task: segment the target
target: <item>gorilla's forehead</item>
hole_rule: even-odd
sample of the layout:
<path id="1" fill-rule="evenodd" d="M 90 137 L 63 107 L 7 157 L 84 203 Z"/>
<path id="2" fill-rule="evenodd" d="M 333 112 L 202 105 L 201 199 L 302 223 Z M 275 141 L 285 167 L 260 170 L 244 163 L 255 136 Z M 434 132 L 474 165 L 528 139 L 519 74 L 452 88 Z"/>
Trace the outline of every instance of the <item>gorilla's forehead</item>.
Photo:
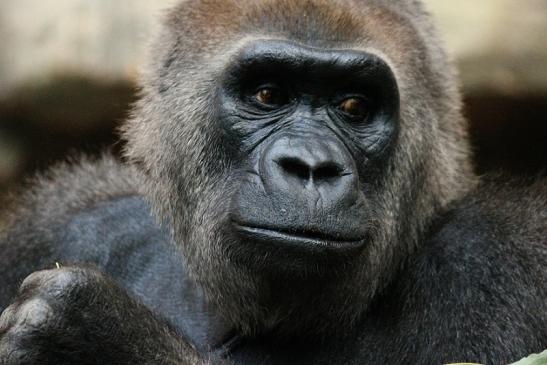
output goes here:
<path id="1" fill-rule="evenodd" d="M 168 25 L 171 31 L 179 35 L 178 39 L 183 41 L 192 40 L 192 50 L 209 49 L 215 44 L 221 45 L 233 40 L 240 35 L 254 35 L 269 36 L 297 41 L 311 46 L 340 48 L 345 45 L 364 46 L 368 45 L 379 46 L 383 49 L 400 49 L 400 44 L 411 44 L 416 46 L 417 40 L 414 24 L 409 20 L 410 16 L 409 9 L 420 12 L 419 2 L 409 1 L 352 0 L 303 0 L 299 1 L 279 0 L 188 0 L 181 3 L 169 18 Z"/>

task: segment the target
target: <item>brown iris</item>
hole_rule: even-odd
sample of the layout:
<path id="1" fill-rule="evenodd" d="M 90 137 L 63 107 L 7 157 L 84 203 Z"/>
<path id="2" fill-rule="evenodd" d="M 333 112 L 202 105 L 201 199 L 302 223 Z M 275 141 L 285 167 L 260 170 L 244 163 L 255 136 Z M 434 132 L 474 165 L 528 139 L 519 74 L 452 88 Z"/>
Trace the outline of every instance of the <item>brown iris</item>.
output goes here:
<path id="1" fill-rule="evenodd" d="M 259 89 L 255 95 L 255 99 L 259 102 L 263 104 L 273 106 L 283 105 L 285 100 L 283 95 L 279 89 L 268 87 Z"/>
<path id="2" fill-rule="evenodd" d="M 368 104 L 364 99 L 357 97 L 352 97 L 344 100 L 340 105 L 340 109 L 345 113 L 352 117 L 356 117 L 363 118 L 367 117 L 369 111 Z"/>

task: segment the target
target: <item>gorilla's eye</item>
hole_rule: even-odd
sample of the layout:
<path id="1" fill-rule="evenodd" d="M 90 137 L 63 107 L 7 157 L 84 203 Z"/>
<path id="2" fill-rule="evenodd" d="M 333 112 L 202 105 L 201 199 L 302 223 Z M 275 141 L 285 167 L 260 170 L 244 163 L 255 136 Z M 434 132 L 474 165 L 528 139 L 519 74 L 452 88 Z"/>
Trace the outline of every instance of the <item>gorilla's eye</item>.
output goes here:
<path id="1" fill-rule="evenodd" d="M 367 100 L 363 98 L 359 97 L 351 97 L 342 101 L 339 107 L 341 111 L 353 118 L 358 118 L 363 119 L 367 118 L 370 111 L 369 108 L 369 104 Z"/>
<path id="2" fill-rule="evenodd" d="M 254 96 L 255 100 L 264 105 L 271 106 L 281 106 L 287 102 L 287 98 L 285 94 L 279 89 L 275 87 L 267 86 L 269 87 L 262 87 L 258 89 Z"/>

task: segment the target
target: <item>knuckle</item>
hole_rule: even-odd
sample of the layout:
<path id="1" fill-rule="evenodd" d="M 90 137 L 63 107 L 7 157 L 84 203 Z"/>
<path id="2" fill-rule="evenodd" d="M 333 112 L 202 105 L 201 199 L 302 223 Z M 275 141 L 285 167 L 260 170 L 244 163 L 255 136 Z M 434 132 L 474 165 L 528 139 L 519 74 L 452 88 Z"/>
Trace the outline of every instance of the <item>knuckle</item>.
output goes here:
<path id="1" fill-rule="evenodd" d="M 27 301 L 19 307 L 15 315 L 14 326 L 24 329 L 34 329 L 47 327 L 51 322 L 54 316 L 51 306 L 44 299 L 36 298 Z"/>
<path id="2" fill-rule="evenodd" d="M 28 360 L 27 352 L 15 344 L 11 342 L 5 342 L 3 340 L 0 344 L 0 365 L 19 365 L 28 364 L 27 360 Z"/>
<path id="3" fill-rule="evenodd" d="M 76 288 L 83 288 L 95 282 L 99 279 L 98 274 L 91 270 L 76 268 L 71 268 L 67 268 L 39 271 L 31 274 L 24 280 L 20 288 L 20 295 L 33 296 L 37 296 L 50 295 L 56 297 L 60 296 Z"/>
<path id="4" fill-rule="evenodd" d="M 24 279 L 20 287 L 20 292 L 27 292 L 40 285 L 43 275 L 44 271 L 39 271 L 31 274 Z"/>
<path id="5" fill-rule="evenodd" d="M 13 333 L 10 332 L 4 336 L 0 337 L 0 365 L 27 365 L 44 363 L 37 358 L 37 352 L 33 344 L 29 340 L 28 336 L 24 336 L 17 332 Z"/>
<path id="6" fill-rule="evenodd" d="M 36 298 L 25 301 L 18 305 L 13 305 L 7 308 L 0 318 L 1 327 L 0 334 L 0 365 L 29 364 L 33 363 L 33 355 L 35 347 L 34 339 L 47 333 L 54 323 L 55 316 L 51 307 L 45 300 L 39 298 Z"/>
<path id="7" fill-rule="evenodd" d="M 12 325 L 15 319 L 16 311 L 16 305 L 12 305 L 8 307 L 1 313 L 0 318 L 0 336 L 9 329 Z"/>
<path id="8" fill-rule="evenodd" d="M 45 338 L 58 332 L 67 325 L 66 312 L 71 305 L 80 305 L 74 302 L 74 291 L 88 288 L 93 288 L 105 279 L 98 271 L 78 268 L 60 268 L 62 269 L 40 271 L 29 275 L 21 285 L 19 294 L 14 303 L 6 308 L 0 315 L 0 365 L 34 364 L 37 358 L 43 351 L 40 339 Z M 77 295 L 78 300 L 85 300 L 86 296 Z"/>
<path id="9" fill-rule="evenodd" d="M 52 308 L 47 301 L 39 298 L 35 298 L 26 301 L 18 305 L 12 305 L 5 310 L 0 317 L 0 334 L 3 338 L 27 333 L 48 327 L 52 322 L 54 315 Z"/>

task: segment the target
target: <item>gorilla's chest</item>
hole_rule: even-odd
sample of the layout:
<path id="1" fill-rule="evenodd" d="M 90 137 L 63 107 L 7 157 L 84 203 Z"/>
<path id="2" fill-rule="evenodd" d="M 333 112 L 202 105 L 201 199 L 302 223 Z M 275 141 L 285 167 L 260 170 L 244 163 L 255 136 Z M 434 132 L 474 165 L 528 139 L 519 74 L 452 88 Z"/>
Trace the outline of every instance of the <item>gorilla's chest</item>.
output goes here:
<path id="1" fill-rule="evenodd" d="M 103 203 L 90 210 L 76 215 L 63 230 L 62 239 L 65 243 L 62 256 L 64 262 L 80 262 L 93 264 L 112 277 L 131 293 L 166 321 L 180 334 L 191 341 L 201 352 L 208 353 L 212 351 L 216 356 L 227 357 L 237 364 L 283 364 L 294 363 L 327 364 L 338 363 L 342 358 L 347 363 L 351 363 L 351 359 L 355 354 L 353 341 L 342 341 L 334 339 L 327 344 L 315 345 L 307 345 L 291 342 L 281 345 L 276 341 L 265 339 L 240 339 L 233 335 L 230 330 L 215 314 L 207 304 L 201 292 L 187 273 L 182 255 L 170 241 L 168 233 L 159 227 L 151 216 L 147 205 L 140 197 L 128 197 Z"/>
<path id="2" fill-rule="evenodd" d="M 62 243 L 58 256 L 61 263 L 90 263 L 96 265 L 153 311 L 208 358 L 225 357 L 235 364 L 381 364 L 430 363 L 441 359 L 438 351 L 432 350 L 432 343 L 442 344 L 442 349 L 455 346 L 449 335 L 458 331 L 444 330 L 450 323 L 455 324 L 451 317 L 446 319 L 445 311 L 454 306 L 443 307 L 443 303 L 457 302 L 458 297 L 450 298 L 451 291 L 438 290 L 436 294 L 424 289 L 420 292 L 416 290 L 420 279 L 429 283 L 432 279 L 430 274 L 403 275 L 396 282 L 409 285 L 406 290 L 392 290 L 389 299 L 384 298 L 376 310 L 372 311 L 358 328 L 357 333 L 349 333 L 343 338 L 334 336 L 320 343 L 311 336 L 303 343 L 264 338 L 245 339 L 239 338 L 226 326 L 208 305 L 199 289 L 188 274 L 183 256 L 170 241 L 168 233 L 157 225 L 151 216 L 147 205 L 140 197 L 128 197 L 103 203 L 90 210 L 77 214 L 61 229 L 55 240 Z M 447 288 L 447 280 L 457 281 L 454 277 L 445 275 L 437 287 Z M 436 261 L 427 255 L 425 262 L 437 268 Z M 432 309 L 425 312 L 424 302 Z M 476 338 L 470 338 L 468 343 L 475 343 Z M 434 310 L 436 302 L 442 310 Z M 396 294 L 405 292 L 415 293 L 411 295 Z M 471 289 L 472 285 L 468 282 L 466 288 Z M 409 306 L 413 298 L 415 305 Z M 446 299 L 439 302 L 437 297 Z"/>

